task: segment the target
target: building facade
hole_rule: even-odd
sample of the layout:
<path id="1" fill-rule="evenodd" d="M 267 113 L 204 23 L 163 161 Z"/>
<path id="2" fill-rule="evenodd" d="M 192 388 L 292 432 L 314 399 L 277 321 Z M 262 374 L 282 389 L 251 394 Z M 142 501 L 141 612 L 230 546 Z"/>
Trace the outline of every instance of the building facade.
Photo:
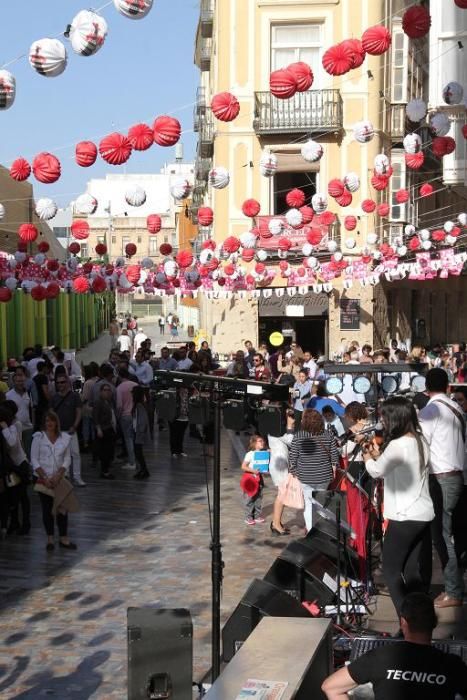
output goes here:
<path id="1" fill-rule="evenodd" d="M 402 143 L 404 135 L 415 128 L 427 141 L 427 127 L 407 124 L 404 107 L 413 96 L 426 99 L 431 110 L 439 108 L 443 90 L 432 82 L 465 81 L 465 61 L 460 50 L 456 64 L 439 64 L 447 44 L 467 19 L 467 14 L 454 6 L 445 14 L 443 1 L 432 0 L 433 28 L 428 38 L 410 42 L 402 30 L 402 13 L 411 3 L 400 0 L 379 0 L 357 3 L 346 0 L 229 0 L 202 0 L 195 45 L 195 60 L 201 72 L 194 120 L 198 143 L 192 211 L 195 221 L 198 207 L 206 203 L 215 210 L 212 230 L 199 229 L 200 239 L 209 236 L 220 242 L 230 235 L 242 235 L 252 224 L 242 213 L 242 203 L 251 196 L 261 203 L 261 217 L 285 214 L 285 193 L 295 186 L 305 191 L 308 203 L 314 192 L 327 191 L 328 181 L 354 171 L 359 177 L 361 186 L 351 205 L 341 210 L 330 197 L 329 209 L 339 216 L 354 215 L 358 220 L 353 251 L 345 248 L 346 233 L 338 223 L 326 235 L 339 243 L 346 259 L 361 255 L 369 233 L 376 232 L 381 242 L 393 243 L 403 235 L 405 224 L 433 227 L 435 215 L 450 215 L 465 210 L 465 154 L 463 176 L 454 181 L 453 171 L 463 169 L 457 148 L 455 165 L 444 159 L 444 165 L 427 154 L 424 169 L 416 173 L 407 171 Z M 417 303 L 401 304 L 410 294 L 420 291 L 407 282 L 364 286 L 356 283 L 348 290 L 337 280 L 329 294 L 307 292 L 304 299 L 288 304 L 272 289 L 269 297 L 201 301 L 201 325 L 209 329 L 220 352 L 232 351 L 246 339 L 261 343 L 274 329 L 297 340 L 304 348 L 335 354 L 345 342 L 353 340 L 384 346 L 392 336 L 406 338 L 414 334 Z M 384 23 L 393 35 L 391 50 L 380 56 L 367 56 L 362 66 L 341 77 L 332 77 L 323 70 L 322 55 L 330 46 L 351 37 L 360 37 L 367 27 Z M 285 101 L 274 98 L 269 91 L 270 72 L 301 60 L 311 65 L 315 78 L 310 90 Z M 215 121 L 209 107 L 213 95 L 224 90 L 234 93 L 240 102 L 240 115 L 231 123 Z M 390 156 L 394 170 L 389 191 L 376 192 L 371 185 L 375 156 L 382 152 Z M 299 149 L 309 137 L 322 143 L 325 156 L 317 163 L 304 162 Z M 230 186 L 219 191 L 208 187 L 209 169 L 221 165 L 230 172 Z M 353 137 L 353 126 L 362 119 L 373 122 L 375 137 L 362 147 Z M 279 165 L 273 179 L 261 176 L 259 162 L 265 149 L 275 153 Z M 362 213 L 361 202 L 365 199 L 391 204 L 388 217 Z M 420 183 L 438 177 L 440 183 L 431 202 L 414 195 Z M 406 186 L 413 195 L 406 205 L 397 204 L 395 192 Z M 444 341 L 456 341 L 459 328 L 446 328 Z M 459 132 L 466 107 L 461 107 L 453 129 Z M 277 251 L 271 250 L 267 263 L 278 267 Z M 398 305 L 404 309 L 404 323 L 397 322 Z M 330 259 L 325 247 L 318 256 L 322 262 Z M 460 150 L 466 147 L 458 138 Z M 465 277 L 457 282 L 463 288 Z M 451 294 L 458 294 L 456 283 Z"/>

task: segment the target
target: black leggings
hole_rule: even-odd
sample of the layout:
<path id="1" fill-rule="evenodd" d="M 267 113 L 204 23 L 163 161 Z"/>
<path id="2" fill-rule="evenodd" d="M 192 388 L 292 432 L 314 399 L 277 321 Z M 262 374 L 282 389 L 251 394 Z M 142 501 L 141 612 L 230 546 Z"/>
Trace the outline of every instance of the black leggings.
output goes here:
<path id="1" fill-rule="evenodd" d="M 48 536 L 54 536 L 54 517 L 52 511 L 54 503 L 54 498 L 43 493 L 39 493 L 40 500 L 41 502 L 43 523 Z M 56 520 L 60 538 L 67 537 L 67 530 L 68 518 L 67 514 L 57 513 Z"/>
<path id="2" fill-rule="evenodd" d="M 140 471 L 147 472 L 147 467 L 144 455 L 143 449 L 143 445 L 141 444 L 134 443 L 134 449 L 136 461 L 139 467 Z"/>
<path id="3" fill-rule="evenodd" d="M 169 422 L 169 431 L 170 449 L 172 454 L 181 454 L 183 451 L 183 447 L 184 435 L 186 430 L 188 426 L 188 421 L 175 420 Z"/>
<path id="4" fill-rule="evenodd" d="M 425 556 L 428 549 L 431 551 L 430 523 L 422 521 L 399 521 L 389 520 L 384 540 L 383 553 L 383 576 L 398 615 L 403 601 L 406 595 L 411 592 L 428 592 L 430 582 L 422 581 L 420 574 L 420 558 Z"/>

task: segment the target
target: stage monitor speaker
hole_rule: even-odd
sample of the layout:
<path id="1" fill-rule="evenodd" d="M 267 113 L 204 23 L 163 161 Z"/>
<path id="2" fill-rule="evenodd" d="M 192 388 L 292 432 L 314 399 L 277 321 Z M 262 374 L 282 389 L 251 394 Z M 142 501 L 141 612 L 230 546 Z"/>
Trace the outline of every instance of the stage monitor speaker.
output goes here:
<path id="1" fill-rule="evenodd" d="M 326 583 L 326 573 L 334 580 L 337 576 L 337 568 L 335 563 L 318 550 L 309 548 L 299 541 L 291 541 L 280 554 L 272 565 L 263 580 L 273 584 L 299 600 L 299 601 L 316 602 L 320 608 L 335 602 L 335 593 Z"/>
<path id="2" fill-rule="evenodd" d="M 294 598 L 267 581 L 254 579 L 247 590 L 242 599 L 226 623 L 222 631 L 223 653 L 223 661 L 230 661 L 242 644 L 248 637 L 264 616 L 283 617 L 311 617 L 310 613 Z"/>
<path id="3" fill-rule="evenodd" d="M 223 408 L 223 424 L 226 429 L 237 431 L 245 430 L 248 424 L 244 400 L 236 400 L 232 399 L 225 402 Z"/>
<path id="4" fill-rule="evenodd" d="M 173 700 L 192 700 L 193 628 L 190 612 L 185 609 L 158 609 L 145 607 L 127 609 L 128 657 L 128 700 L 147 700 L 147 698 L 169 698 Z"/>
<path id="5" fill-rule="evenodd" d="M 306 537 L 296 540 L 306 547 L 320 552 L 333 562 L 337 564 L 338 554 L 338 548 L 335 529 L 330 527 L 329 521 L 321 520 L 310 531 Z M 358 580 L 360 577 L 360 566 L 358 554 L 354 550 L 344 543 L 344 535 L 341 544 L 341 555 L 340 557 L 342 574 Z"/>
<path id="6" fill-rule="evenodd" d="M 177 407 L 177 400 L 176 389 L 165 389 L 167 390 L 158 391 L 155 396 L 155 409 L 157 413 L 158 419 L 164 419 L 168 421 L 172 421 L 175 420 Z"/>
<path id="7" fill-rule="evenodd" d="M 346 519 L 347 509 L 347 501 L 346 492 L 334 490 L 330 490 L 326 491 L 313 491 L 313 498 L 321 504 L 325 509 L 330 511 L 335 518 L 337 511 L 337 505 L 340 504 L 340 516 L 343 523 Z"/>
<path id="8" fill-rule="evenodd" d="M 281 437 L 286 431 L 285 412 L 280 406 L 262 406 L 257 411 L 256 415 L 259 434 L 265 437 L 269 435 L 276 437 Z"/>

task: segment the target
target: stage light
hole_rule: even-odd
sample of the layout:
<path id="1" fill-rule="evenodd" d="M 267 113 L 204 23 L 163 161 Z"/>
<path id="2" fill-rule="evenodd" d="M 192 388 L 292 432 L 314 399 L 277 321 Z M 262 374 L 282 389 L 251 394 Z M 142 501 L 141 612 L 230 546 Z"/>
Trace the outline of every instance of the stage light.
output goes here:
<path id="1" fill-rule="evenodd" d="M 355 392 L 361 394 L 365 394 L 370 391 L 371 387 L 371 382 L 369 378 L 365 376 L 357 376 L 353 381 L 353 388 Z"/>
<path id="2" fill-rule="evenodd" d="M 381 385 L 384 393 L 388 395 L 395 393 L 398 389 L 400 384 L 400 380 L 396 376 L 392 375 L 385 375 L 382 379 Z"/>
<path id="3" fill-rule="evenodd" d="M 426 387 L 426 379 L 425 377 L 421 375 L 416 375 L 418 376 L 413 377 L 411 381 L 411 390 L 416 393 L 422 393 L 425 391 Z"/>
<path id="4" fill-rule="evenodd" d="M 327 394 L 332 395 L 338 394 L 342 392 L 343 388 L 343 380 L 339 377 L 333 376 L 328 378 L 327 378 L 325 383 L 325 387 Z"/>

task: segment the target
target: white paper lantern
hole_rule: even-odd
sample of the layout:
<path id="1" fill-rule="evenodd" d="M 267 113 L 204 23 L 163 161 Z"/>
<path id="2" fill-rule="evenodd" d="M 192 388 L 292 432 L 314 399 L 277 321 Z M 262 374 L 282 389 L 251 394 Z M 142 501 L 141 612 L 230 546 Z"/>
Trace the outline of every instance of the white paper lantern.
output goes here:
<path id="1" fill-rule="evenodd" d="M 310 256 L 313 251 L 313 247 L 310 243 L 306 242 L 302 247 L 302 252 L 305 257 L 306 257 Z"/>
<path id="2" fill-rule="evenodd" d="M 452 246 L 456 244 L 457 239 L 456 237 L 449 234 L 448 234 L 445 239 L 446 244 Z"/>
<path id="3" fill-rule="evenodd" d="M 31 66 L 41 75 L 48 77 L 55 77 L 61 74 L 65 70 L 67 63 L 67 54 L 66 49 L 62 42 L 57 39 L 45 38 L 33 43 L 30 48 L 29 55 L 29 61 Z"/>
<path id="4" fill-rule="evenodd" d="M 422 249 L 426 251 L 430 250 L 432 246 L 432 242 L 429 240 L 423 240 L 421 244 Z"/>
<path id="5" fill-rule="evenodd" d="M 429 240 L 431 235 L 429 230 L 427 229 L 422 229 L 419 233 L 419 237 L 422 241 L 426 241 Z"/>
<path id="6" fill-rule="evenodd" d="M 406 109 L 406 113 L 409 120 L 415 123 L 421 121 L 426 116 L 427 110 L 427 106 L 425 102 L 421 99 L 413 99 L 407 104 Z"/>
<path id="7" fill-rule="evenodd" d="M 145 203 L 146 199 L 146 193 L 144 189 L 139 185 L 135 184 L 128 188 L 125 193 L 125 200 L 130 206 L 137 207 L 141 206 Z"/>
<path id="8" fill-rule="evenodd" d="M 355 140 L 360 143 L 366 143 L 372 140 L 374 136 L 374 129 L 373 125 L 370 121 L 364 120 L 366 121 L 361 121 L 355 124 L 353 131 Z"/>
<path id="9" fill-rule="evenodd" d="M 82 56 L 90 56 L 96 53 L 103 45 L 107 34 L 108 28 L 107 23 L 103 17 L 94 12 L 86 10 L 81 10 L 72 20 L 69 37 L 73 51 Z"/>
<path id="10" fill-rule="evenodd" d="M 451 233 L 451 232 L 454 228 L 455 225 L 454 222 L 450 221 L 446 221 L 444 224 L 444 229 L 447 233 Z"/>
<path id="11" fill-rule="evenodd" d="M 10 277 L 5 280 L 5 285 L 10 291 L 14 291 L 17 287 L 18 281 L 15 277 Z"/>
<path id="12" fill-rule="evenodd" d="M 46 260 L 46 258 L 45 254 L 41 253 L 37 253 L 34 257 L 34 261 L 36 265 L 41 266 L 43 265 Z"/>
<path id="13" fill-rule="evenodd" d="M 445 136 L 449 133 L 451 126 L 451 122 L 449 118 L 446 113 L 440 112 L 431 114 L 429 120 L 430 127 L 433 133 L 437 136 Z"/>
<path id="14" fill-rule="evenodd" d="M 263 249 L 259 249 L 256 254 L 256 259 L 257 257 L 258 261 L 263 262 L 267 260 L 268 256 L 268 255 L 267 251 Z"/>
<path id="15" fill-rule="evenodd" d="M 130 19 L 142 19 L 149 13 L 153 5 L 153 0 L 113 0 L 115 8 L 117 9 L 119 13 Z"/>
<path id="16" fill-rule="evenodd" d="M 8 70 L 0 70 L 0 110 L 7 110 L 12 106 L 15 100 L 16 92 L 16 82 L 14 77 Z"/>
<path id="17" fill-rule="evenodd" d="M 382 153 L 377 155 L 374 160 L 374 169 L 377 174 L 385 174 L 390 166 L 390 161 L 387 155 Z"/>
<path id="18" fill-rule="evenodd" d="M 187 179 L 179 177 L 173 180 L 171 187 L 171 194 L 175 200 L 182 200 L 187 198 L 191 190 L 191 186 Z"/>
<path id="19" fill-rule="evenodd" d="M 268 224 L 268 228 L 271 234 L 274 235 L 278 235 L 282 232 L 284 228 L 284 224 L 282 220 L 275 218 L 270 220 Z"/>
<path id="20" fill-rule="evenodd" d="M 219 166 L 212 169 L 209 173 L 209 182 L 211 186 L 217 189 L 222 189 L 228 186 L 230 181 L 230 176 L 228 170 L 221 166 Z"/>
<path id="21" fill-rule="evenodd" d="M 369 232 L 367 236 L 367 243 L 370 245 L 375 245 L 378 241 L 378 235 L 374 232 Z"/>
<path id="22" fill-rule="evenodd" d="M 467 225 L 467 213 L 460 213 L 457 219 L 459 224 L 464 227 Z"/>
<path id="23" fill-rule="evenodd" d="M 376 260 L 381 260 L 383 256 L 383 254 L 378 250 L 377 250 L 373 252 L 373 259 Z"/>
<path id="24" fill-rule="evenodd" d="M 319 161 L 322 157 L 324 152 L 323 146 L 319 143 L 311 139 L 302 145 L 301 150 L 301 154 L 305 161 L 310 162 L 315 162 Z"/>
<path id="25" fill-rule="evenodd" d="M 215 256 L 214 251 L 208 248 L 201 250 L 200 254 L 199 255 L 199 260 L 202 265 L 204 265 L 210 262 Z"/>
<path id="26" fill-rule="evenodd" d="M 116 258 L 114 265 L 117 268 L 124 267 L 126 263 L 126 261 L 124 257 L 122 256 L 120 256 Z"/>
<path id="27" fill-rule="evenodd" d="M 354 172 L 348 172 L 344 177 L 344 184 L 347 190 L 352 193 L 358 191 L 360 184 L 360 180 L 358 174 Z"/>
<path id="28" fill-rule="evenodd" d="M 301 225 L 303 218 L 302 214 L 297 208 L 292 208 L 287 211 L 285 216 L 287 221 L 289 225 L 293 227 L 297 227 Z"/>
<path id="29" fill-rule="evenodd" d="M 31 289 L 36 286 L 37 283 L 35 281 L 29 280 L 25 280 L 21 282 L 21 288 L 27 291 L 28 292 L 30 292 Z"/>
<path id="30" fill-rule="evenodd" d="M 321 192 L 313 195 L 311 202 L 313 210 L 318 214 L 323 213 L 327 209 L 328 205 L 328 200 L 327 195 Z"/>
<path id="31" fill-rule="evenodd" d="M 167 276 L 168 277 L 175 277 L 178 273 L 178 267 L 177 263 L 173 260 L 167 260 L 164 264 L 163 266 L 164 272 Z"/>
<path id="32" fill-rule="evenodd" d="M 290 266 L 289 267 L 281 272 L 282 276 L 287 278 L 291 276 L 292 272 L 292 270 Z"/>
<path id="33" fill-rule="evenodd" d="M 337 250 L 333 255 L 334 261 L 339 262 L 341 262 L 343 258 L 343 255 L 341 251 Z"/>
<path id="34" fill-rule="evenodd" d="M 404 257 L 407 253 L 407 246 L 403 245 L 402 245 L 398 247 L 396 252 L 399 256 Z"/>
<path id="35" fill-rule="evenodd" d="M 262 176 L 268 177 L 272 177 L 276 173 L 278 162 L 276 155 L 269 151 L 265 150 L 262 154 L 260 161 L 260 171 Z"/>
<path id="36" fill-rule="evenodd" d="M 279 259 L 286 259 L 288 256 L 288 251 L 279 249 L 277 251 L 277 255 Z"/>
<path id="37" fill-rule="evenodd" d="M 333 240 L 329 240 L 327 244 L 327 246 L 328 250 L 331 254 L 336 252 L 338 247 L 337 242 Z"/>
<path id="38" fill-rule="evenodd" d="M 416 230 L 415 226 L 411 224 L 404 226 L 404 235 L 408 237 L 414 234 Z"/>
<path id="39" fill-rule="evenodd" d="M 308 257 L 306 262 L 308 267 L 311 269 L 315 270 L 316 269 L 319 267 L 319 262 L 317 258 L 313 256 L 309 256 L 311 257 Z"/>
<path id="40" fill-rule="evenodd" d="M 250 249 L 255 248 L 257 241 L 257 237 L 252 231 L 248 231 L 240 235 L 239 239 L 241 244 L 243 248 Z"/>
<path id="41" fill-rule="evenodd" d="M 447 105 L 457 105 L 461 103 L 463 99 L 464 91 L 462 85 L 454 81 L 449 83 L 444 87 L 443 92 L 443 99 Z"/>
<path id="42" fill-rule="evenodd" d="M 345 240 L 345 247 L 350 250 L 355 248 L 356 247 L 356 243 L 355 239 L 351 237 Z"/>
<path id="43" fill-rule="evenodd" d="M 46 221 L 54 218 L 56 214 L 58 209 L 56 203 L 52 199 L 48 198 L 41 198 L 36 202 L 35 211 L 38 217 L 42 220 Z"/>
<path id="44" fill-rule="evenodd" d="M 422 141 L 420 136 L 416 133 L 412 133 L 405 136 L 403 140 L 403 144 L 405 152 L 409 154 L 413 154 L 417 153 L 421 150 L 422 146 Z"/>
<path id="45" fill-rule="evenodd" d="M 4 217 L 6 212 L 5 208 L 3 204 L 0 204 L 0 219 L 1 221 Z"/>
<path id="46" fill-rule="evenodd" d="M 92 215 L 96 211 L 98 204 L 97 200 L 91 195 L 87 193 L 84 193 L 77 198 L 74 204 L 75 213 L 82 215 Z"/>

